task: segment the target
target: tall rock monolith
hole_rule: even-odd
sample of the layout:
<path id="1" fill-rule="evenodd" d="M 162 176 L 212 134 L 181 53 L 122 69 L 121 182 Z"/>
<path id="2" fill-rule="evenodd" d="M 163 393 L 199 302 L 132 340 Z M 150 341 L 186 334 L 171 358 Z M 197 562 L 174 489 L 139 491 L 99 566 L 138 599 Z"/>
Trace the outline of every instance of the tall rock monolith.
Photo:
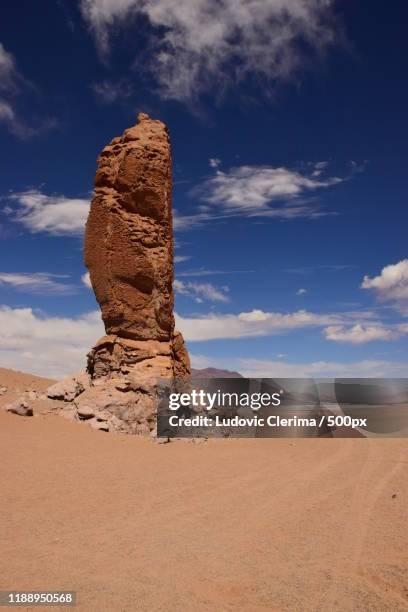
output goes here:
<path id="1" fill-rule="evenodd" d="M 138 123 L 110 142 L 100 154 L 95 182 L 95 190 L 87 223 L 85 239 L 85 261 L 96 298 L 101 308 L 106 334 L 88 354 L 88 364 L 91 386 L 75 400 L 77 408 L 108 421 L 112 428 L 134 433 L 147 433 L 154 429 L 157 400 L 158 380 L 184 379 L 190 372 L 189 358 L 181 334 L 174 329 L 173 303 L 173 256 L 171 150 L 168 130 L 164 124 L 144 114 L 139 114 Z"/>

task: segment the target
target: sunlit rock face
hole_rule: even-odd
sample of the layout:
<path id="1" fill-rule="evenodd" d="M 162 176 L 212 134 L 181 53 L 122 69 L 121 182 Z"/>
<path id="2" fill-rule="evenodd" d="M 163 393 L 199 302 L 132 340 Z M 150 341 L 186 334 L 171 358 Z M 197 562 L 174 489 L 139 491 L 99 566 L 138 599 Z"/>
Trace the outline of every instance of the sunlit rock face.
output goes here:
<path id="1" fill-rule="evenodd" d="M 76 404 L 96 401 L 95 393 L 110 395 L 112 402 L 109 411 L 124 424 L 123 428 L 134 433 L 144 433 L 154 427 L 156 382 L 160 378 L 170 379 L 187 377 L 190 370 L 189 359 L 181 334 L 174 330 L 173 301 L 173 255 L 171 150 L 168 130 L 162 122 L 150 119 L 146 114 L 140 114 L 136 125 L 126 130 L 122 136 L 113 139 L 100 154 L 95 182 L 95 191 L 86 227 L 85 244 L 85 261 L 96 297 L 100 305 L 106 334 L 88 354 L 88 370 L 94 387 L 75 399 Z M 139 424 L 136 415 L 143 413 Z"/>

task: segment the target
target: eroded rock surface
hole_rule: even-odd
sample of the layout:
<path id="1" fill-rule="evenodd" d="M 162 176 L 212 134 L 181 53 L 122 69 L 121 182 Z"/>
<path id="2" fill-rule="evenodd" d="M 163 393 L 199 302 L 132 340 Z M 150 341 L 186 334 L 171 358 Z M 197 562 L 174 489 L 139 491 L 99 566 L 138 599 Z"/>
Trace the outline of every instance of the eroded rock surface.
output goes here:
<path id="1" fill-rule="evenodd" d="M 158 380 L 184 379 L 190 372 L 189 358 L 181 334 L 174 330 L 173 301 L 173 253 L 171 155 L 168 130 L 164 124 L 140 113 L 137 124 L 104 148 L 99 158 L 95 182 L 95 192 L 86 228 L 85 245 L 85 262 L 89 270 L 92 285 L 101 308 L 106 334 L 88 354 L 88 371 L 91 381 L 91 387 L 78 394 L 78 386 L 72 381 L 73 393 L 77 393 L 74 403 L 79 414 L 111 415 L 110 419 L 93 423 L 108 422 L 110 429 L 117 429 L 131 433 L 148 433 L 154 430 L 157 401 Z"/>

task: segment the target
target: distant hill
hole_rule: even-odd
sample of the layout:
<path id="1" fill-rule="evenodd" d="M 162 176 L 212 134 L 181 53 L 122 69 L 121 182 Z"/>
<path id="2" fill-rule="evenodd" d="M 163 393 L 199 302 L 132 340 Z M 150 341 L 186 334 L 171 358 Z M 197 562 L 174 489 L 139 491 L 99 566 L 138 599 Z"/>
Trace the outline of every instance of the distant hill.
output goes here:
<path id="1" fill-rule="evenodd" d="M 196 378 L 244 378 L 241 374 L 235 371 L 231 371 L 209 367 L 209 368 L 200 369 L 196 369 L 192 368 L 191 371 L 192 376 Z"/>

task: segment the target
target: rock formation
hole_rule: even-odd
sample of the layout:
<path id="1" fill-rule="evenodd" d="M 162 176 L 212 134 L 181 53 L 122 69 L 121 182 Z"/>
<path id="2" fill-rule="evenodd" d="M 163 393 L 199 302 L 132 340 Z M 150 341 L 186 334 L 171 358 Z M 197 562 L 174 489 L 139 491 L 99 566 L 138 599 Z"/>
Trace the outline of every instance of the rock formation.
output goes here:
<path id="1" fill-rule="evenodd" d="M 171 156 L 168 130 L 164 124 L 140 113 L 137 125 L 127 130 L 103 149 L 98 161 L 95 184 L 95 191 L 86 227 L 85 246 L 85 263 L 89 270 L 91 283 L 101 308 L 106 334 L 88 354 L 88 372 L 91 382 L 90 386 L 74 400 L 78 415 L 91 414 L 97 419 L 99 413 L 109 427 L 132 433 L 147 433 L 154 431 L 159 381 L 181 379 L 190 373 L 189 359 L 181 334 L 174 330 L 173 301 L 173 253 Z"/>

